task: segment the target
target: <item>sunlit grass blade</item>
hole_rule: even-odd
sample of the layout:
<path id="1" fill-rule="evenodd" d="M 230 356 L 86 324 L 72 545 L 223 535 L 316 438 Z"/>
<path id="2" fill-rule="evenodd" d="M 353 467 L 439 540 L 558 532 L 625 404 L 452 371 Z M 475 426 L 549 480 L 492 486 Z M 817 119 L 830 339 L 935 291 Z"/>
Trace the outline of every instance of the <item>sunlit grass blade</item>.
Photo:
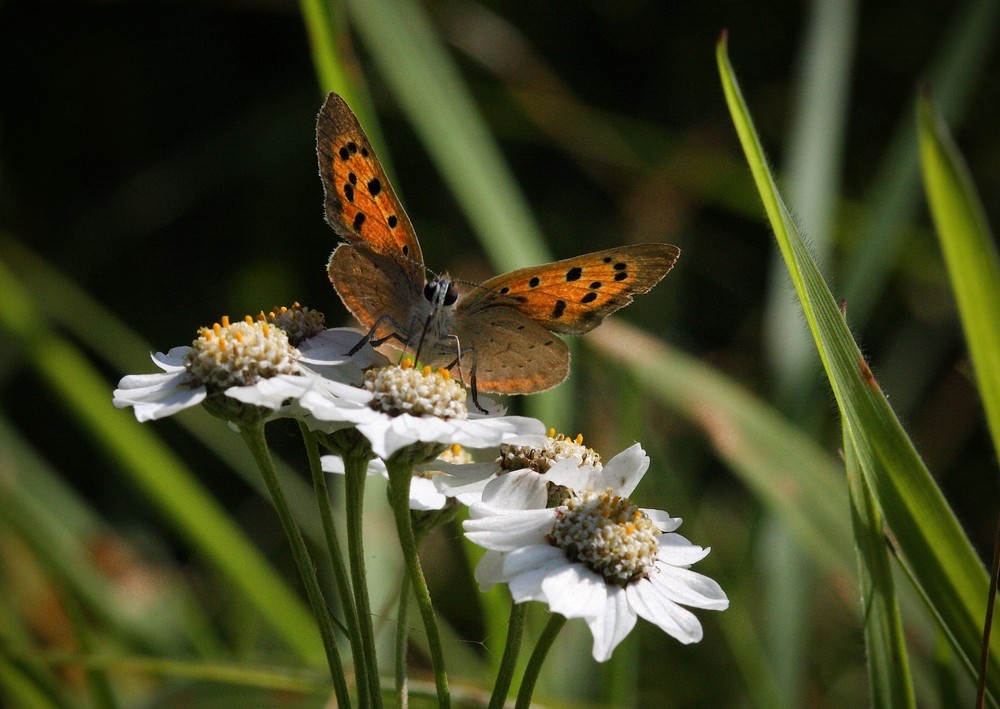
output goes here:
<path id="1" fill-rule="evenodd" d="M 850 493 L 854 537 L 857 543 L 859 588 L 861 593 L 866 651 L 871 692 L 871 707 L 879 708 L 915 707 L 915 701 L 899 608 L 886 544 L 881 515 L 862 474 L 853 443 L 845 428 L 843 449 Z"/>
<path id="2" fill-rule="evenodd" d="M 0 300 L 7 306 L 0 310 L 0 327 L 65 407 L 65 411 L 73 413 L 94 441 L 106 451 L 163 512 L 167 519 L 189 540 L 260 614 L 304 661 L 314 662 L 323 656 L 314 621 L 297 597 L 190 472 L 149 430 L 136 422 L 129 412 L 117 411 L 111 407 L 109 385 L 72 344 L 58 335 L 7 266 L 0 262 Z"/>
<path id="3" fill-rule="evenodd" d="M 971 544 L 890 407 L 848 329 L 844 317 L 804 244 L 776 187 L 728 59 L 725 38 L 718 44 L 717 59 L 727 103 L 752 173 L 800 301 L 865 478 L 897 540 L 901 555 L 927 603 L 969 670 L 976 664 L 988 577 Z M 1000 644 L 995 644 L 990 659 L 990 692 L 1000 697 Z"/>
<path id="4" fill-rule="evenodd" d="M 974 367 L 976 382 L 986 413 L 995 448 L 1000 451 L 1000 259 L 981 204 L 964 163 L 950 137 L 947 127 L 935 107 L 929 94 L 922 94 L 917 102 L 920 148 L 924 182 L 931 213 L 938 235 Z"/>

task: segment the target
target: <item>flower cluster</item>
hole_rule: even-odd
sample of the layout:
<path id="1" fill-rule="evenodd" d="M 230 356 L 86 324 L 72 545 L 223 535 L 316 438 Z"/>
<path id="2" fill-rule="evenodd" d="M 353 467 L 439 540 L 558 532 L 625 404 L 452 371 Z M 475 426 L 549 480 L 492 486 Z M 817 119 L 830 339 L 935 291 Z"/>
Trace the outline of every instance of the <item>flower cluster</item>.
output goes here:
<path id="1" fill-rule="evenodd" d="M 474 407 L 466 390 L 447 370 L 416 366 L 409 358 L 395 365 L 370 347 L 362 333 L 349 329 L 323 329 L 323 315 L 297 304 L 233 322 L 226 318 L 200 330 L 192 344 L 152 356 L 162 373 L 125 376 L 113 395 L 116 408 L 132 407 L 139 421 L 162 418 L 199 403 L 243 430 L 273 418 L 295 418 L 335 454 L 323 456 L 314 469 L 337 473 L 349 470 L 388 477 L 392 499 L 404 504 L 401 540 L 413 537 L 405 518 L 438 520 L 432 513 L 468 506 L 465 536 L 487 550 L 474 574 L 482 587 L 506 583 L 515 602 L 541 601 L 566 618 L 583 618 L 592 631 L 594 659 L 604 662 L 641 616 L 685 644 L 702 638 L 701 623 L 688 608 L 725 610 L 729 600 L 716 582 L 689 569 L 710 552 L 675 533 L 682 521 L 658 510 L 640 508 L 630 497 L 651 463 L 638 443 L 605 462 L 580 437 L 566 438 L 531 418 L 507 415 L 496 403 L 480 398 Z"/>

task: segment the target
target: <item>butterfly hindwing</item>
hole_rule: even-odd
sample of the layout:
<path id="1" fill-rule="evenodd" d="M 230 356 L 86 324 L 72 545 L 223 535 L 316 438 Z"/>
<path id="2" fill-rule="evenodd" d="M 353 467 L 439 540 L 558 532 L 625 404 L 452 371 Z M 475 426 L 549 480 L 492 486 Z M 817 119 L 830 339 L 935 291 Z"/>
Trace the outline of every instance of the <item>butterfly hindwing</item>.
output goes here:
<path id="1" fill-rule="evenodd" d="M 339 95 L 330 93 L 317 118 L 317 152 L 325 196 L 325 209 L 327 221 L 339 235 L 352 243 L 412 264 L 409 268 L 414 272 L 419 270 L 422 279 L 423 259 L 419 243 L 412 225 L 394 192 L 368 139 L 353 112 Z"/>
<path id="2" fill-rule="evenodd" d="M 395 335 L 405 338 L 410 325 L 413 304 L 422 302 L 422 293 L 424 282 L 422 274 L 419 281 L 414 281 L 406 271 L 407 262 L 401 262 L 392 257 L 352 244 L 340 244 L 329 260 L 328 271 L 330 280 L 345 306 L 364 328 L 371 328 L 379 321 L 379 326 L 374 334 L 377 339 Z"/>
<path id="3" fill-rule="evenodd" d="M 462 366 L 466 369 L 462 374 L 468 379 L 471 367 L 475 369 L 478 389 L 511 394 L 523 394 L 544 391 L 562 382 L 569 373 L 570 356 L 567 346 L 561 339 L 516 310 L 501 306 L 480 313 L 472 320 L 456 319 L 456 334 L 462 349 Z"/>
<path id="4" fill-rule="evenodd" d="M 674 266 L 680 252 L 677 247 L 665 244 L 642 244 L 609 249 L 551 263 L 517 270 L 491 279 L 469 293 L 459 304 L 459 309 L 470 313 L 498 306 L 505 306 L 515 309 L 551 331 L 575 335 L 587 332 L 601 323 L 606 316 L 632 302 L 634 295 L 647 292 Z"/>

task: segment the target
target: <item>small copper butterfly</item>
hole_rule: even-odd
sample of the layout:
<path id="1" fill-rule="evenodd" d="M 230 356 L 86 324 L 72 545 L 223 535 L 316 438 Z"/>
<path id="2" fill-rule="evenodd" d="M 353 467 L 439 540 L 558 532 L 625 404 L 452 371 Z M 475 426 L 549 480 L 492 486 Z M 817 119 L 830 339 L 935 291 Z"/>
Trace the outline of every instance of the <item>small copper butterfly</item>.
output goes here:
<path id="1" fill-rule="evenodd" d="M 668 244 L 644 244 L 618 247 L 504 274 L 477 285 L 454 281 L 446 274 L 434 276 L 428 281 L 419 241 L 354 113 L 340 96 L 331 92 L 317 119 L 317 151 L 324 190 L 326 220 L 345 241 L 334 250 L 328 265 L 329 278 L 345 306 L 368 331 L 373 344 L 395 338 L 426 363 L 455 369 L 460 377 L 468 371 L 474 397 L 477 390 L 514 394 L 537 393 L 559 384 L 568 376 L 570 355 L 566 345 L 552 333 L 580 335 L 594 328 L 608 315 L 631 302 L 634 295 L 647 292 L 672 269 L 681 251 Z"/>

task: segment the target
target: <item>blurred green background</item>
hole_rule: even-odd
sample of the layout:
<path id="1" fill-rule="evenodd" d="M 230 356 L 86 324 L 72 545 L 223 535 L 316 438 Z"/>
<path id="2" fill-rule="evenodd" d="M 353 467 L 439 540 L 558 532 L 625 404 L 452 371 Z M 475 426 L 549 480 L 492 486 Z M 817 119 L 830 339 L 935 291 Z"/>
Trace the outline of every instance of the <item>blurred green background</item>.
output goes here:
<path id="1" fill-rule="evenodd" d="M 913 99 L 917 80 L 928 79 L 950 121 L 994 228 L 1000 221 L 1000 90 L 996 3 L 856 3 L 471 2 L 398 3 L 423 10 L 488 131 L 470 140 L 496 144 L 545 242 L 531 246 L 560 258 L 623 243 L 660 241 L 678 244 L 684 253 L 670 277 L 612 320 L 630 323 L 693 358 L 728 387 L 743 387 L 836 461 L 840 427 L 786 275 L 774 265 L 773 241 L 739 149 L 719 85 L 713 45 L 727 27 L 732 61 L 783 188 L 879 381 L 976 546 L 988 555 L 996 513 L 996 467 L 937 244 L 929 225 L 917 174 Z M 328 325 L 348 324 L 323 268 L 337 238 L 324 222 L 315 151 L 315 116 L 323 99 L 299 5 L 271 0 L 211 2 L 8 2 L 0 3 L 0 52 L 4 95 L 0 115 L 0 260 L 40 310 L 34 327 L 73 349 L 104 381 L 104 409 L 121 374 L 154 371 L 145 353 L 188 343 L 202 324 L 297 301 L 326 312 Z M 606 457 L 640 439 L 654 462 L 635 498 L 688 520 L 681 532 L 714 551 L 699 567 L 730 591 L 734 608 L 721 615 L 701 613 L 707 640 L 685 649 L 643 624 L 609 665 L 591 673 L 586 630 L 569 624 L 565 659 L 552 658 L 540 696 L 567 694 L 558 677 L 582 677 L 570 699 L 624 706 L 865 705 L 864 661 L 852 583 L 794 540 L 780 510 L 736 471 L 732 460 L 756 454 L 735 448 L 709 414 L 715 401 L 659 393 L 608 354 L 579 345 L 571 378 L 543 408 L 566 434 L 580 432 Z M 82 623 L 101 646 L 138 656 L 218 658 L 294 667 L 296 660 L 238 599 L 215 565 L 131 475 L 108 430 L 134 435 L 131 412 L 114 412 L 102 434 L 21 337 L 12 337 L 0 326 L 0 479 L 16 482 L 44 467 L 53 480 L 29 504 L 12 492 L 0 510 L 2 628 L 23 644 L 70 649 Z M 361 115 L 419 234 L 429 268 L 474 281 L 532 261 L 526 250 L 491 240 L 439 167 L 466 144 L 425 121 L 389 67 L 406 63 L 379 44 L 409 22 L 409 11 L 379 16 L 359 1 L 337 9 L 335 27 Z M 275 517 L 250 481 L 231 472 L 247 462 L 221 422 L 187 417 L 216 440 L 209 449 L 174 420 L 147 426 L 190 470 L 286 579 L 295 579 Z M 75 634 L 63 616 L 76 583 L 25 508 L 83 534 L 84 566 L 134 602 L 162 602 L 162 589 L 185 589 L 163 644 L 137 641 L 83 600 Z M 457 530 L 430 540 L 426 551 L 454 576 L 435 577 L 437 599 L 471 657 L 465 679 L 480 682 L 486 621 L 463 573 Z M 124 681 L 111 673 L 118 694 L 142 707 L 234 692 L 153 675 Z M 933 707 L 950 681 L 926 634 L 914 633 L 915 651 L 933 671 L 918 679 L 918 697 Z M 272 427 L 274 448 L 301 469 L 294 428 Z M 522 202 L 506 192 L 495 203 L 510 217 Z M 62 674 L 66 696 L 78 696 L 81 678 Z M 39 611 L 25 600 L 50 597 L 60 611 Z M 374 526 L 370 549 L 393 541 Z M 655 366 L 686 368 L 670 355 Z"/>

